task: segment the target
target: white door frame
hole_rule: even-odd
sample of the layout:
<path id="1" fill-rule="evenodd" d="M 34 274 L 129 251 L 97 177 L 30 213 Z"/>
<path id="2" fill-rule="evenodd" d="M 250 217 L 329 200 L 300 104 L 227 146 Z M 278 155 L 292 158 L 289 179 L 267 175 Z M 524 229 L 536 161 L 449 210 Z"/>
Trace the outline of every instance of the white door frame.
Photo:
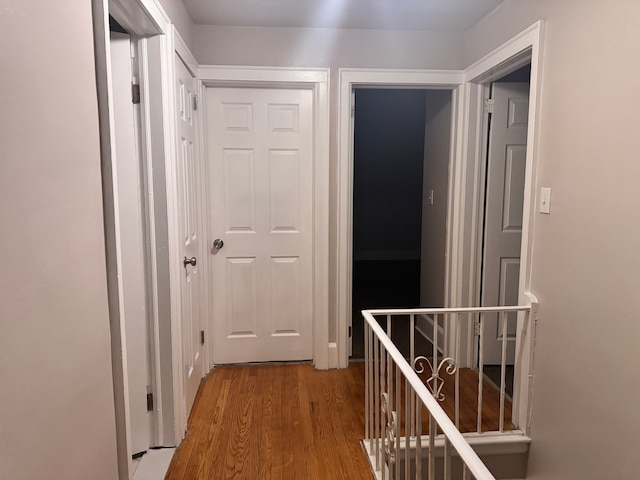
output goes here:
<path id="1" fill-rule="evenodd" d="M 467 199 L 462 196 L 458 201 L 466 213 L 458 218 L 454 227 L 461 230 L 469 248 L 464 253 L 465 258 L 452 280 L 452 298 L 459 306 L 479 304 L 480 269 L 482 241 L 483 190 L 482 185 L 483 170 L 486 159 L 486 116 L 482 107 L 487 85 L 505 75 L 531 62 L 529 109 L 527 140 L 520 271 L 519 280 L 519 305 L 530 305 L 533 296 L 530 292 L 533 238 L 536 202 L 542 60 L 543 32 L 543 21 L 538 21 L 475 63 L 465 70 L 465 81 L 467 92 L 464 109 L 466 130 L 464 142 L 467 182 Z M 528 410 L 530 403 L 534 332 L 535 324 L 525 325 L 523 314 L 518 318 L 513 406 L 513 422 L 525 430 L 529 429 L 530 415 Z M 466 350 L 470 355 L 466 360 L 467 366 L 473 366 L 475 355 L 473 325 L 469 325 L 469 329 L 464 336 L 468 342 Z"/>
<path id="2" fill-rule="evenodd" d="M 339 105 L 339 140 L 338 187 L 339 191 L 338 206 L 337 252 L 335 267 L 337 274 L 337 282 L 335 291 L 338 313 L 336 339 L 338 351 L 338 367 L 343 368 L 348 366 L 349 346 L 348 330 L 352 313 L 352 266 L 353 254 L 352 250 L 353 186 L 353 140 L 352 93 L 354 88 L 363 87 L 437 89 L 452 90 L 452 119 L 450 159 L 448 187 L 448 215 L 447 224 L 452 225 L 456 215 L 454 197 L 454 193 L 460 189 L 463 180 L 461 140 L 462 122 L 461 108 L 464 104 L 464 71 L 375 69 L 360 69 L 346 68 L 339 71 L 340 80 Z M 451 300 L 450 277 L 458 259 L 448 254 L 445 278 L 445 306 L 454 305 Z M 447 252 L 456 251 L 452 246 L 458 244 L 457 231 L 447 227 Z"/>
<path id="3" fill-rule="evenodd" d="M 137 38 L 140 59 L 141 123 L 141 138 L 146 194 L 150 200 L 147 205 L 150 260 L 148 276 L 150 323 L 151 337 L 150 341 L 154 402 L 154 444 L 158 446 L 175 446 L 182 439 L 186 425 L 181 406 L 182 385 L 179 376 L 181 355 L 180 276 L 179 261 L 179 241 L 176 237 L 178 219 L 175 155 L 176 133 L 174 71 L 175 51 L 185 59 L 185 46 L 158 0 L 92 0 L 101 143 L 101 166 L 103 181 L 103 192 L 108 291 L 117 440 L 119 480 L 132 478 L 130 438 L 127 399 L 128 395 L 124 327 L 122 316 L 121 286 L 118 278 L 115 203 L 113 192 L 112 152 L 114 148 L 113 121 L 110 93 L 109 14 L 113 15 L 124 28 Z M 161 250 L 165 250 L 164 259 L 157 253 Z"/>
<path id="4" fill-rule="evenodd" d="M 201 66 L 198 71 L 198 78 L 202 81 L 203 87 L 216 87 L 301 88 L 313 90 L 314 133 L 313 200 L 313 331 L 313 363 L 318 370 L 330 368 L 329 320 L 329 159 L 329 69 L 257 67 L 210 66 Z M 208 332 L 213 332 L 213 319 L 209 319 Z M 211 345 L 209 341 L 208 358 L 212 359 Z M 213 239 L 207 238 L 209 246 Z M 207 107 L 203 103 L 201 111 Z M 207 179 L 209 172 L 205 170 Z"/>

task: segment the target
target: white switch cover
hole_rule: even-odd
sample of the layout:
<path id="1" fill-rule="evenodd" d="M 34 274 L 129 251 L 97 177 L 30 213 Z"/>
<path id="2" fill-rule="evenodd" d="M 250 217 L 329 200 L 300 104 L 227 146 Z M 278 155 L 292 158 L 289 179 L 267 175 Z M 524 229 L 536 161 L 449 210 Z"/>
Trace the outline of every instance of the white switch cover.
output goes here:
<path id="1" fill-rule="evenodd" d="M 551 189 L 547 187 L 542 187 L 540 190 L 539 212 L 545 214 L 550 214 Z"/>

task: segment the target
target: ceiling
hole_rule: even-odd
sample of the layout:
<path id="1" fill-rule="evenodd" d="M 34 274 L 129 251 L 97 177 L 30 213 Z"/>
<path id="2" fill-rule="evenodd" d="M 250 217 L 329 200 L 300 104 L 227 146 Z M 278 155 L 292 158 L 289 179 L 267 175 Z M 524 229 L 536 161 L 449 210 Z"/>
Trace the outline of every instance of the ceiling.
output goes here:
<path id="1" fill-rule="evenodd" d="M 380 29 L 465 31 L 482 18 L 494 10 L 504 0 L 182 0 L 194 23 L 208 25 L 241 26 L 333 28 Z"/>

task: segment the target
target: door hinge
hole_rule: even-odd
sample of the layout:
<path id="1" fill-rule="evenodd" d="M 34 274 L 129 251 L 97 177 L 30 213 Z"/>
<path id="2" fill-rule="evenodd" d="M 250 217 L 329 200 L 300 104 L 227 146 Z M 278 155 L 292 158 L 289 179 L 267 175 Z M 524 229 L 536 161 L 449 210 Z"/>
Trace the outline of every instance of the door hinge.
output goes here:
<path id="1" fill-rule="evenodd" d="M 494 109 L 494 99 L 490 98 L 485 98 L 484 101 L 484 112 L 487 113 L 493 113 Z"/>
<path id="2" fill-rule="evenodd" d="M 206 331 L 202 330 L 200 332 L 200 344 L 203 345 L 204 345 L 205 341 L 205 332 Z"/>
<path id="3" fill-rule="evenodd" d="M 351 109 L 351 117 L 353 118 L 355 115 L 355 106 L 352 106 Z"/>
<path id="4" fill-rule="evenodd" d="M 476 336 L 480 336 L 480 323 L 477 319 L 474 323 L 474 333 Z"/>
<path id="5" fill-rule="evenodd" d="M 194 111 L 198 110 L 198 96 L 196 95 L 194 95 L 193 100 L 193 109 Z"/>
<path id="6" fill-rule="evenodd" d="M 352 336 L 352 326 L 349 326 L 348 329 L 348 337 L 351 338 Z"/>
<path id="7" fill-rule="evenodd" d="M 146 400 L 147 398 L 147 411 L 150 412 L 154 410 L 154 406 L 153 393 L 147 393 Z"/>
<path id="8" fill-rule="evenodd" d="M 132 84 L 132 103 L 135 104 L 140 104 L 140 85 L 136 84 Z"/>

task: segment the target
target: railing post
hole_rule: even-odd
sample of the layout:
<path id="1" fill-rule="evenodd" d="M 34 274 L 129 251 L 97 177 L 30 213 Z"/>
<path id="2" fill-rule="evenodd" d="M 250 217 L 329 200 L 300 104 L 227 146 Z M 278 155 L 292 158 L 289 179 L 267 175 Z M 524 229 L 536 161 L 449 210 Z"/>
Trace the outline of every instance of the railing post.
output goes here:
<path id="1" fill-rule="evenodd" d="M 375 431 L 374 426 L 375 411 L 374 408 L 374 390 L 373 371 L 374 367 L 373 362 L 374 353 L 373 348 L 373 333 L 370 326 L 369 328 L 369 336 L 368 340 L 369 348 L 369 367 L 368 371 L 369 395 L 369 417 L 368 415 L 369 431 L 370 435 L 369 440 L 370 451 L 373 452 Z"/>
<path id="2" fill-rule="evenodd" d="M 369 373 L 370 353 L 369 344 L 371 333 L 368 323 L 365 320 L 364 325 L 364 338 L 365 360 L 364 364 L 365 372 L 365 440 L 371 440 L 370 429 L 370 390 Z"/>
<path id="3" fill-rule="evenodd" d="M 374 419 L 375 450 L 376 458 L 376 470 L 380 471 L 380 454 L 379 450 L 380 442 L 380 392 L 379 377 L 380 359 L 379 354 L 380 346 L 380 342 L 376 337 L 374 344 Z"/>

